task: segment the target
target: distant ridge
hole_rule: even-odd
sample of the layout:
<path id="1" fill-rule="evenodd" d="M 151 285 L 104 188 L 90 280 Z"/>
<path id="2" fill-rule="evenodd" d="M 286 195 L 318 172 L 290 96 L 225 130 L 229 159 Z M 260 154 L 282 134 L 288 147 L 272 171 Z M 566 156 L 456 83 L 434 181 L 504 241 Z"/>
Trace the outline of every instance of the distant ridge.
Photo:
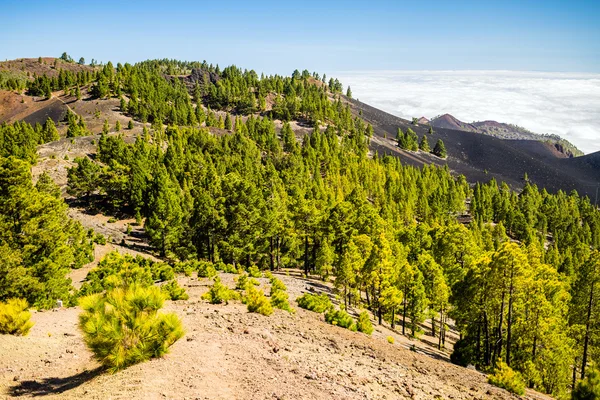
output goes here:
<path id="1" fill-rule="evenodd" d="M 543 134 L 537 134 L 517 125 L 502 123 L 490 120 L 466 123 L 449 114 L 444 114 L 434 118 L 429 122 L 433 127 L 458 130 L 479 133 L 496 137 L 501 139 L 516 140 L 532 140 L 539 141 L 551 144 L 557 151 L 567 157 L 578 157 L 585 154 L 571 143 L 557 135 Z"/>

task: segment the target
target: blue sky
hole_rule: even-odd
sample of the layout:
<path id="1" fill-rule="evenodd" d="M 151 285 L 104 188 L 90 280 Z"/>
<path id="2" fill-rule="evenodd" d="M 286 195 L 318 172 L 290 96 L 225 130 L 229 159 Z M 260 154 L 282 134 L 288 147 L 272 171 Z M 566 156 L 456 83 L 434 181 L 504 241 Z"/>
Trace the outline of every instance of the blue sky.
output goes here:
<path id="1" fill-rule="evenodd" d="M 208 61 L 222 65 L 235 64 L 262 72 L 288 74 L 296 68 L 322 72 L 357 70 L 518 70 L 584 72 L 600 72 L 600 1 L 413 1 L 409 2 L 395 1 L 267 1 L 256 4 L 251 1 L 171 1 L 167 2 L 103 1 L 0 1 L 3 17 L 0 26 L 0 59 L 59 55 L 66 50 L 72 57 L 117 62 L 133 62 L 151 58 L 171 58 Z"/>

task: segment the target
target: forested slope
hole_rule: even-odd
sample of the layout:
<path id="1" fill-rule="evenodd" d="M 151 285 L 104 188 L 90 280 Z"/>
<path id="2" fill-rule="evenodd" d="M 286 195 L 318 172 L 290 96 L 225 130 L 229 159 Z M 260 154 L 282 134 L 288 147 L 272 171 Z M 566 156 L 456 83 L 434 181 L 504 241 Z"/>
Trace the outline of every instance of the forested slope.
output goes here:
<path id="1" fill-rule="evenodd" d="M 584 378 L 600 348 L 600 334 L 593 328 L 600 315 L 600 292 L 595 284 L 600 278 L 600 214 L 587 197 L 533 184 L 541 177 L 562 178 L 561 172 L 498 139 L 464 132 L 417 127 L 346 99 L 340 82 L 314 73 L 295 71 L 291 77 L 264 76 L 232 66 L 224 69 L 207 64 L 163 60 L 98 68 L 92 77 L 82 75 L 62 89 L 91 102 L 119 101 L 117 123 L 102 123 L 101 132 L 90 132 L 91 121 L 102 121 L 106 115 L 68 113 L 60 127 L 70 139 L 99 133 L 96 152 L 69 162 L 67 193 L 88 207 L 118 217 L 135 217 L 156 254 L 172 266 L 200 261 L 237 268 L 272 270 L 294 267 L 333 283 L 344 307 L 369 309 L 379 324 L 400 325 L 404 334 L 417 338 L 422 334 L 422 321 L 429 319 L 439 347 L 444 346 L 449 325 L 453 321 L 461 335 L 452 357 L 454 362 L 489 371 L 501 361 L 523 374 L 527 386 L 565 398 L 574 383 L 571 377 Z M 95 237 L 74 224 L 71 231 L 51 240 L 52 245 L 67 247 L 75 254 L 55 262 L 54 256 L 63 252 L 20 254 L 31 247 L 18 242 L 24 236 L 44 237 L 57 231 L 52 224 L 39 223 L 24 231 L 29 213 L 12 214 L 7 207 L 2 220 L 15 235 L 2 240 L 7 253 L 0 265 L 13 275 L 20 264 L 18 275 L 41 281 L 36 297 L 18 279 L 1 286 L 0 301 L 18 295 L 43 308 L 59 298 L 77 299 L 81 292 L 56 292 L 51 282 L 64 280 L 65 268 L 78 266 Z M 8 178 L 1 184 L 2 199 L 10 205 L 17 187 L 27 188 L 28 174 L 13 174 L 37 160 L 36 145 L 56 139 L 58 134 L 52 119 L 43 126 L 20 123 L 0 126 L 0 153 L 8 176 L 21 176 L 21 187 Z M 502 156 L 517 166 L 519 175 L 530 174 L 519 193 L 496 180 L 471 186 L 460 172 L 461 162 L 469 161 L 469 172 L 483 167 L 500 176 Z M 30 82 L 30 90 L 55 84 L 42 77 Z M 407 160 L 431 160 L 434 164 L 417 167 L 401 162 Z M 298 138 L 291 126 L 305 126 L 308 133 Z M 43 190 L 58 193 L 45 177 Z M 472 217 L 468 226 L 458 221 L 467 212 Z"/>

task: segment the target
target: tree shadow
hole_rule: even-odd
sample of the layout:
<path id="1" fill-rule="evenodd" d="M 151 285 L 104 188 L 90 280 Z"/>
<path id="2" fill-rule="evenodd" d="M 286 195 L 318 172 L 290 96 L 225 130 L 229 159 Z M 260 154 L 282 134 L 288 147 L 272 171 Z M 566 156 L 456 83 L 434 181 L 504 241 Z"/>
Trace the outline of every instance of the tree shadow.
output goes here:
<path id="1" fill-rule="evenodd" d="M 78 387 L 94 378 L 104 372 L 104 368 L 100 367 L 91 370 L 87 370 L 72 376 L 61 378 L 46 378 L 39 380 L 22 381 L 19 384 L 8 389 L 8 395 L 12 397 L 30 396 L 35 397 L 51 395 L 56 394 L 60 394 Z"/>

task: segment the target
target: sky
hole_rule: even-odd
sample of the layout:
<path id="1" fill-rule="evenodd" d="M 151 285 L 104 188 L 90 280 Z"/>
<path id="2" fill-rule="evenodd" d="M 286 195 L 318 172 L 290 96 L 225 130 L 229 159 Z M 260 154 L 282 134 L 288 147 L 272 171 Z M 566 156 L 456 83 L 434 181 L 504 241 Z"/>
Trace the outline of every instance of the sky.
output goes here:
<path id="1" fill-rule="evenodd" d="M 527 88 L 536 83 L 527 82 L 527 76 L 519 78 L 519 101 L 536 105 L 525 114 L 498 113 L 502 107 L 490 108 L 486 118 L 473 111 L 472 104 L 485 103 L 483 97 L 506 98 L 507 90 L 494 91 L 494 77 L 486 76 L 486 91 L 472 84 L 471 102 L 460 108 L 447 109 L 463 97 L 455 95 L 457 86 L 443 74 L 434 79 L 423 71 L 524 71 L 599 74 L 600 67 L 600 1 L 575 0 L 429 1 L 280 1 L 143 1 L 20 0 L 16 1 L 0 0 L 3 18 L 0 27 L 0 60 L 26 57 L 59 56 L 65 51 L 75 59 L 132 63 L 155 58 L 207 61 L 223 66 L 233 64 L 260 72 L 290 75 L 294 69 L 324 72 L 329 76 L 341 75 L 341 71 L 370 71 L 366 74 L 355 73 L 350 83 L 356 96 L 371 100 L 371 93 L 381 93 L 387 100 L 395 96 L 399 102 L 389 107 L 397 115 L 455 113 L 461 119 L 490 119 L 497 115 L 505 122 L 518 123 L 542 132 L 564 131 L 565 127 L 552 121 L 541 121 L 528 125 L 521 122 L 524 115 L 544 108 L 537 96 L 546 96 L 549 105 L 557 108 L 581 104 L 583 100 L 572 98 L 587 93 L 588 88 L 597 88 L 597 82 L 580 92 L 568 92 L 569 80 L 560 79 L 557 91 L 546 90 L 527 98 Z M 405 86 L 398 86 L 403 74 L 395 76 L 389 86 L 381 81 L 382 71 L 422 71 L 422 75 L 413 75 Z M 590 136 L 590 130 L 600 137 L 600 125 L 596 118 L 580 136 Z M 413 98 L 423 93 L 435 93 L 436 101 L 420 102 Z M 599 150 L 597 141 L 593 143 L 582 140 L 580 145 Z M 364 85 L 374 80 L 380 84 L 376 91 Z M 499 76 L 497 83 L 500 89 L 509 78 Z M 412 108 L 416 103 L 427 107 L 418 113 Z M 442 85 L 436 93 L 427 88 L 432 85 Z M 391 93 L 398 88 L 404 90 L 404 94 Z"/>

